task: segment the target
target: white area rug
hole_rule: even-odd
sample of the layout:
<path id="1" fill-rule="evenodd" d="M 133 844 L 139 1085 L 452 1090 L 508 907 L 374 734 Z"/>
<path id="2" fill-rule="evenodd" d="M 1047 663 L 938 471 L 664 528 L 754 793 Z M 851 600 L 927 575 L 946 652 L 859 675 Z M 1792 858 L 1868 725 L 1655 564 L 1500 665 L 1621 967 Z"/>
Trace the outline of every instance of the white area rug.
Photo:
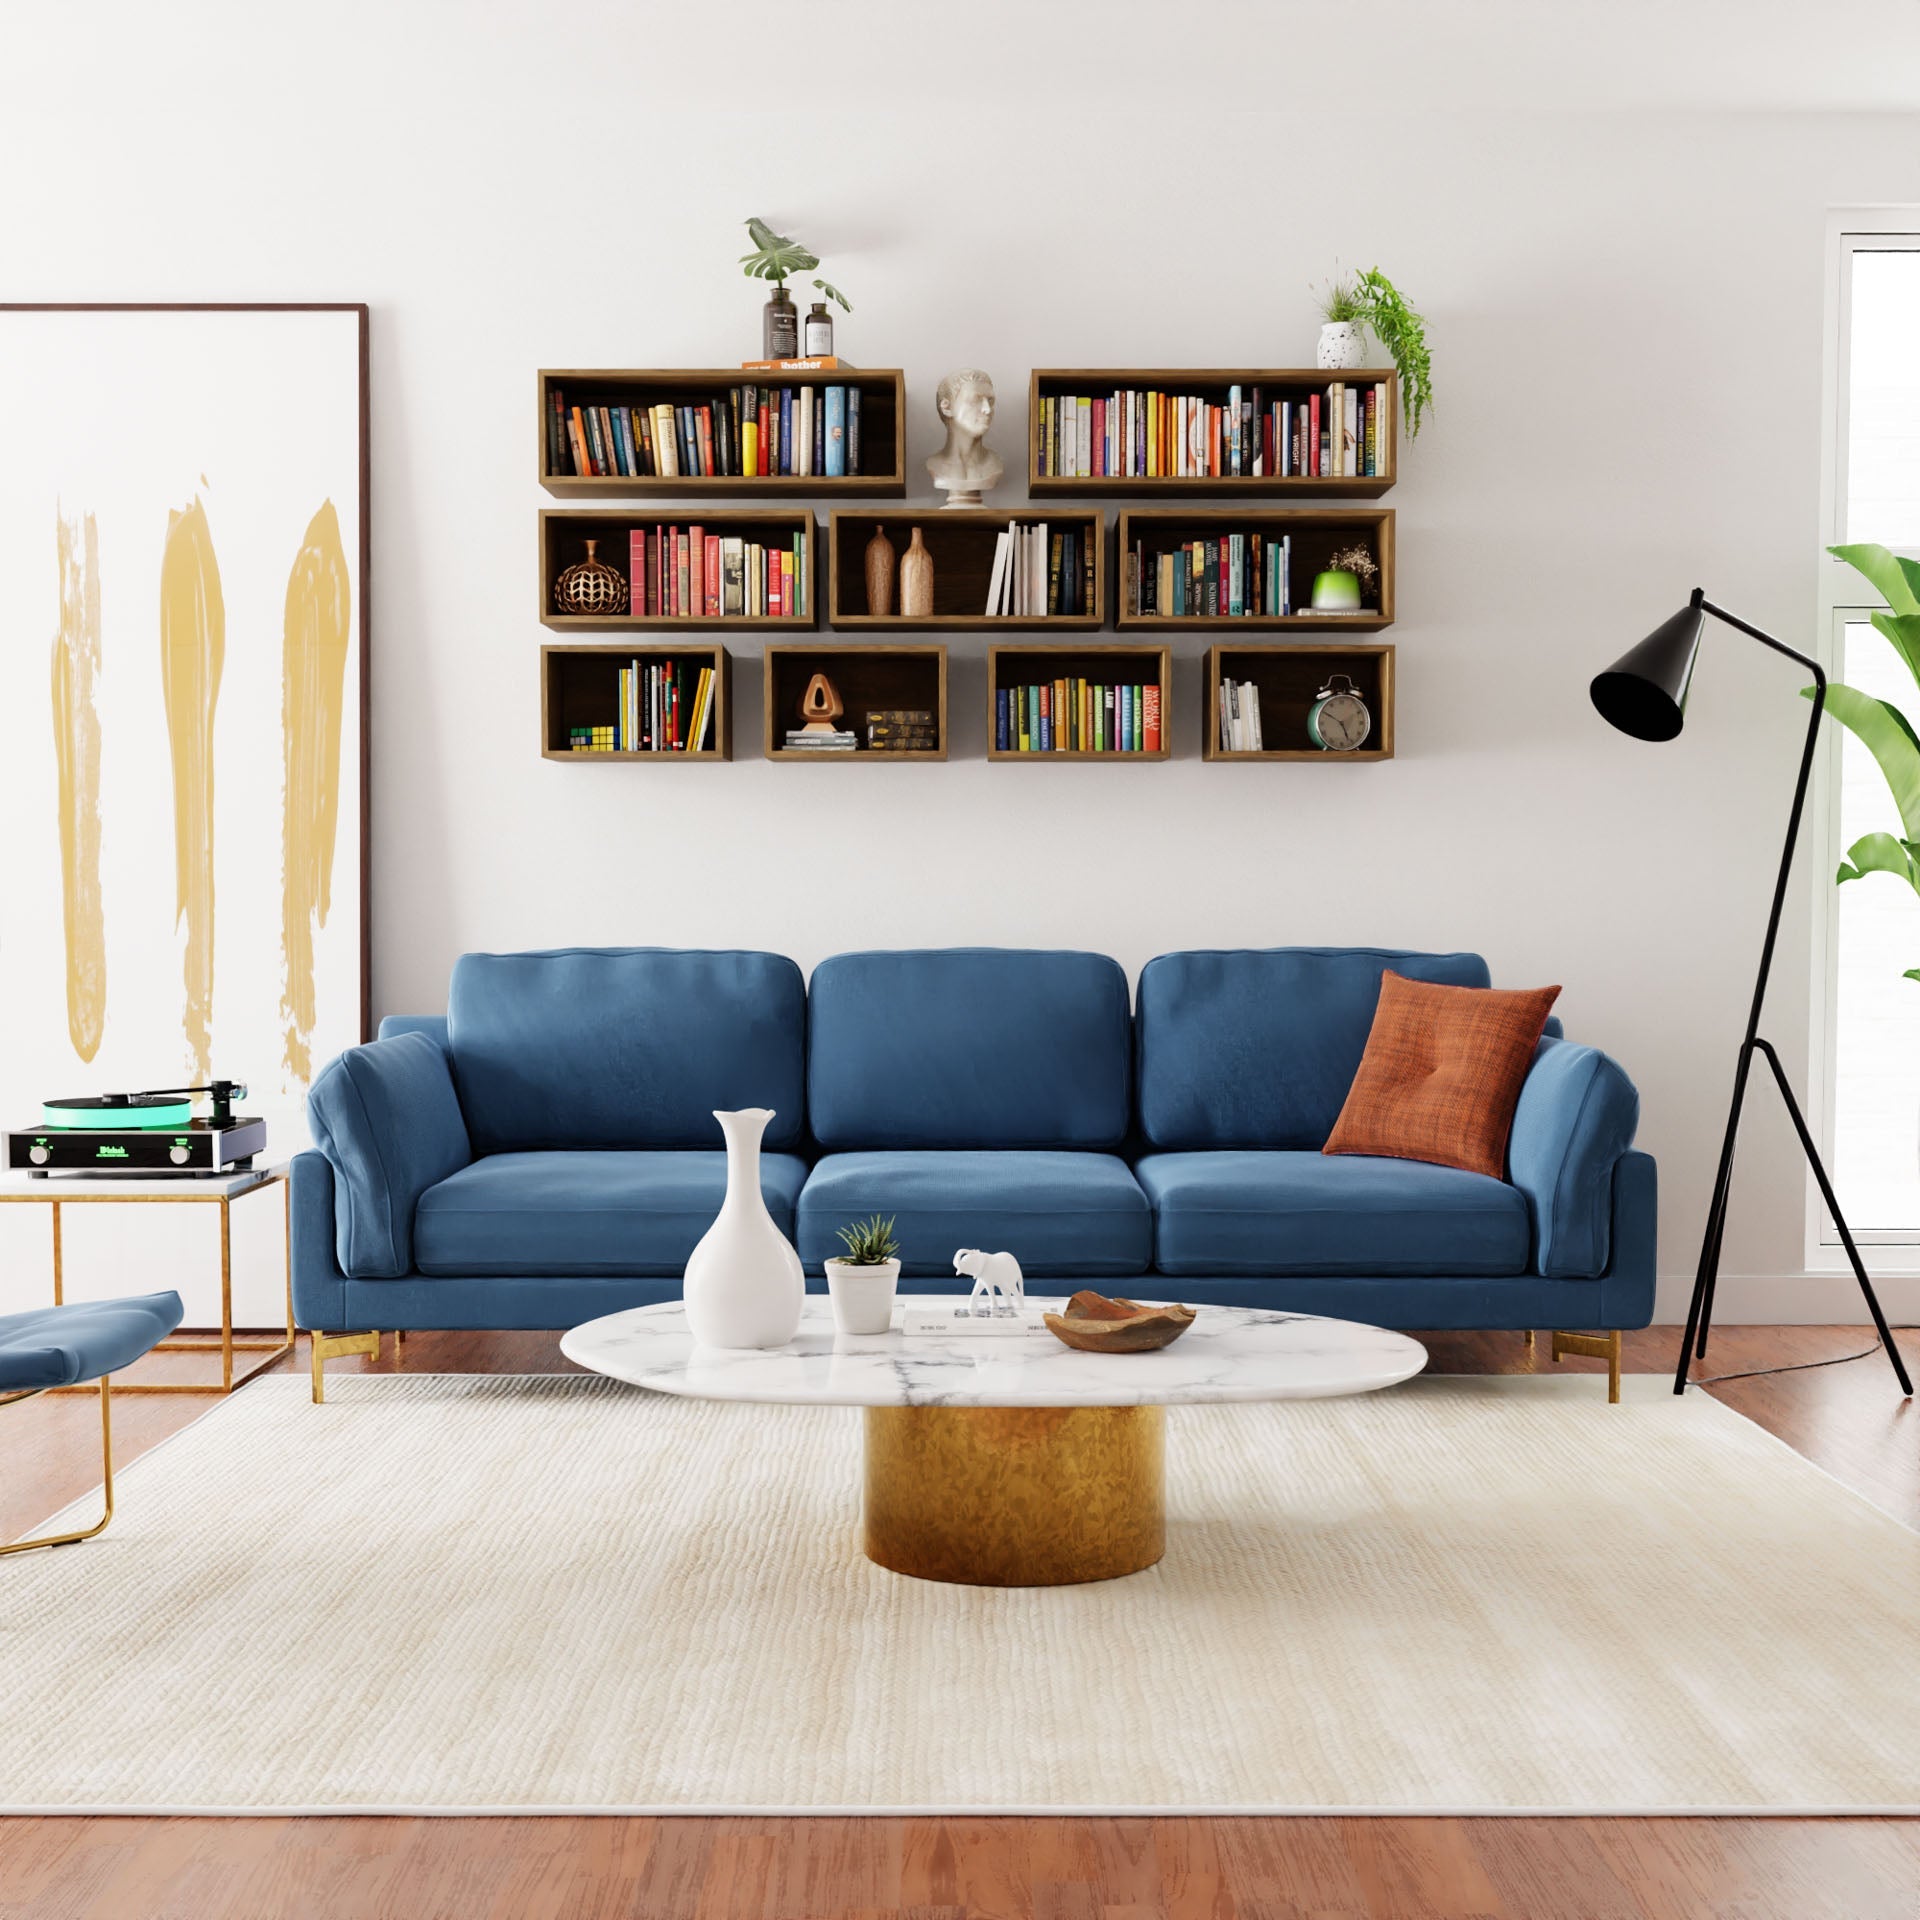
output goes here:
<path id="1" fill-rule="evenodd" d="M 1592 1379 L 1432 1379 L 1353 1400 L 1173 1411 L 1170 1547 L 1160 1567 L 1118 1582 L 1034 1592 L 917 1584 L 869 1565 L 855 1539 L 860 1423 L 854 1412 L 689 1404 L 593 1378 L 339 1377 L 317 1410 L 298 1379 L 260 1381 L 124 1472 L 119 1519 L 94 1543 L 0 1562 L 0 1809 L 7 1811 L 876 1811 L 1915 1812 L 1920 1790 L 1920 1539 L 1715 1402 L 1642 1378 L 1610 1409 Z"/>

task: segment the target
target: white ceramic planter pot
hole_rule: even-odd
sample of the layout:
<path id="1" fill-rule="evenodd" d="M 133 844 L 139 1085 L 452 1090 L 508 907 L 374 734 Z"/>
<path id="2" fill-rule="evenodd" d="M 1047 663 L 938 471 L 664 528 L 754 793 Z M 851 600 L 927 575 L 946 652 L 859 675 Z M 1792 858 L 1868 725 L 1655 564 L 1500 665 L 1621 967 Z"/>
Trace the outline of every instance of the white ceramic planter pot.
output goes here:
<path id="1" fill-rule="evenodd" d="M 1348 321 L 1330 321 L 1323 324 L 1320 332 L 1317 353 L 1317 365 L 1323 369 L 1339 369 L 1354 368 L 1362 365 L 1364 348 L 1363 328 L 1359 323 Z"/>
<path id="2" fill-rule="evenodd" d="M 774 1113 L 767 1108 L 715 1113 L 727 1145 L 728 1186 L 720 1212 L 689 1258 L 683 1281 L 683 1297 L 689 1327 L 698 1345 L 717 1348 L 764 1349 L 787 1345 L 797 1331 L 805 1298 L 804 1274 L 797 1252 L 774 1222 L 765 1205 L 759 1179 L 761 1138 Z"/>
<path id="3" fill-rule="evenodd" d="M 897 1258 L 878 1264 L 853 1264 L 836 1258 L 824 1262 L 835 1327 L 840 1333 L 862 1335 L 881 1334 L 889 1331 L 901 1264 Z"/>

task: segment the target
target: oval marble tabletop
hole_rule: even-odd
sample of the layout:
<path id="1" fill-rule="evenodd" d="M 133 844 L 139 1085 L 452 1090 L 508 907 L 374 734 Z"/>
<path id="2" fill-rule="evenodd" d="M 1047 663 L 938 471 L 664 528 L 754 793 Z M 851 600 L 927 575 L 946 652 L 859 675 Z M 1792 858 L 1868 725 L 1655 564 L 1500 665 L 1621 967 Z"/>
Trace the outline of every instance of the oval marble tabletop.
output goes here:
<path id="1" fill-rule="evenodd" d="M 678 1301 L 630 1310 L 582 1324 L 563 1336 L 562 1353 L 580 1366 L 660 1392 L 707 1399 L 788 1404 L 985 1407 L 1125 1406 L 1331 1397 L 1382 1389 L 1419 1373 L 1429 1358 L 1423 1346 L 1405 1335 L 1353 1322 L 1255 1309 L 1203 1306 L 1190 1330 L 1165 1350 L 1104 1356 L 1069 1349 L 1043 1327 L 1025 1336 L 905 1335 L 897 1329 L 902 1306 L 956 1306 L 960 1296 L 901 1296 L 893 1332 L 870 1336 L 838 1335 L 825 1296 L 809 1295 L 798 1334 L 781 1349 L 740 1351 L 695 1347 Z M 1056 1309 L 1062 1302 L 1028 1296 L 1028 1310 Z"/>

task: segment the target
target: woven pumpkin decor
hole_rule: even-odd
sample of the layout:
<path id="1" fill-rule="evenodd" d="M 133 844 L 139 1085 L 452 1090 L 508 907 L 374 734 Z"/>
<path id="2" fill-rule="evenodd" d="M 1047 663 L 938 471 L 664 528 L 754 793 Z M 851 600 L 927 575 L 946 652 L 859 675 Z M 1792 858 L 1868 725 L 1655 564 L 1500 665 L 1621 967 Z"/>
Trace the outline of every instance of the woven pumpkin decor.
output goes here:
<path id="1" fill-rule="evenodd" d="M 616 615 L 626 613 L 629 603 L 628 580 L 614 567 L 596 558 L 598 539 L 588 538 L 585 542 L 586 558 L 562 571 L 554 583 L 555 611 L 567 615 Z"/>

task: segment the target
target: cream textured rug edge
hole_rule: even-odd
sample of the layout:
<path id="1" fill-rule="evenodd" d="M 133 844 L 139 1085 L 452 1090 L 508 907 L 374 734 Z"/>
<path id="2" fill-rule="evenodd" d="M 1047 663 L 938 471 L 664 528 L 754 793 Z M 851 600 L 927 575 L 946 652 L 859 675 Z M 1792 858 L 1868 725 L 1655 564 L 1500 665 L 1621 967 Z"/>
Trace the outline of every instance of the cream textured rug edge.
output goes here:
<path id="1" fill-rule="evenodd" d="M 0 1812 L 162 1814 L 1894 1815 L 1920 1813 L 1920 1537 L 1719 1402 L 1640 1375 L 1611 1410 L 1588 1378 L 1421 1379 L 1388 1394 L 1291 1406 L 1177 1410 L 1171 1423 L 1169 1558 L 1145 1575 L 1083 1588 L 1003 1593 L 905 1582 L 864 1562 L 856 1542 L 859 1417 L 846 1411 L 701 1406 L 572 1376 L 342 1376 L 318 1410 L 295 1378 L 261 1380 L 122 1470 L 115 1526 L 86 1545 L 0 1564 Z"/>

